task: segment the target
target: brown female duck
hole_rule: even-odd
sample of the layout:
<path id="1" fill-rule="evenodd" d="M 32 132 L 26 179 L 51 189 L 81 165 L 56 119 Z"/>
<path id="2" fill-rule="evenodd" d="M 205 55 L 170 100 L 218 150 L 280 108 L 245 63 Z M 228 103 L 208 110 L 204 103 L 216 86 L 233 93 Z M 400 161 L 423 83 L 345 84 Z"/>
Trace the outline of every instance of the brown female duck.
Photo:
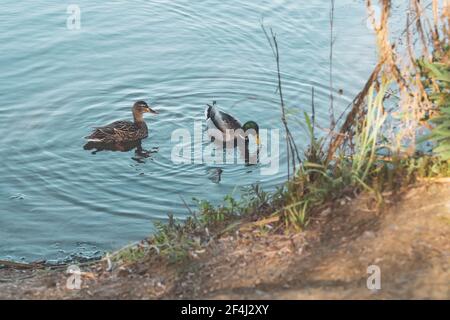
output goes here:
<path id="1" fill-rule="evenodd" d="M 92 142 L 108 144 L 115 143 L 122 143 L 135 141 L 143 139 L 148 136 L 148 128 L 144 120 L 143 115 L 145 113 L 152 113 L 156 114 L 159 113 L 149 107 L 145 101 L 138 101 L 132 106 L 132 111 L 134 119 L 134 122 L 122 120 L 114 122 L 105 126 L 95 128 L 92 134 L 86 137 L 85 138 Z"/>

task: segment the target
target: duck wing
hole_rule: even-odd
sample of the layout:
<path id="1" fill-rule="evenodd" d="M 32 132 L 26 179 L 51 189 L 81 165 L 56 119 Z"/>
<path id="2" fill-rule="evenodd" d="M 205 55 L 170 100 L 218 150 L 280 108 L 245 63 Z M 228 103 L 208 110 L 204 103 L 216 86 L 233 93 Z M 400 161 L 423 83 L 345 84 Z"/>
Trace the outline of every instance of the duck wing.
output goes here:
<path id="1" fill-rule="evenodd" d="M 206 119 L 208 126 L 219 130 L 224 133 L 228 130 L 235 130 L 243 128 L 241 124 L 237 119 L 230 115 L 220 110 L 213 105 L 208 105 L 205 111 Z"/>
<path id="2" fill-rule="evenodd" d="M 117 121 L 102 127 L 97 127 L 92 134 L 86 137 L 88 139 L 92 141 L 99 141 L 97 142 L 106 141 L 111 139 L 118 140 L 126 140 L 120 138 L 125 138 L 129 136 L 136 131 L 135 123 L 128 121 Z"/>

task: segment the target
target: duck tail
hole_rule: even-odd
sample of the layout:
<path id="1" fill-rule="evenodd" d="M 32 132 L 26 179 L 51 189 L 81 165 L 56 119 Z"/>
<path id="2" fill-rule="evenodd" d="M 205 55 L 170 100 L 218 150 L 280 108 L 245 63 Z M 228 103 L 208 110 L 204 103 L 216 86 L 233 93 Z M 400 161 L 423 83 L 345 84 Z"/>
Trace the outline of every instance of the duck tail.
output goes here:
<path id="1" fill-rule="evenodd" d="M 211 118 L 211 113 L 215 105 L 216 105 L 216 101 L 213 101 L 213 105 L 207 104 L 207 108 L 205 110 L 205 114 L 206 120 L 210 118 Z"/>
<path id="2" fill-rule="evenodd" d="M 207 121 L 209 119 L 211 115 L 211 111 L 212 107 L 211 105 L 207 104 L 207 108 L 205 110 L 205 115 Z"/>

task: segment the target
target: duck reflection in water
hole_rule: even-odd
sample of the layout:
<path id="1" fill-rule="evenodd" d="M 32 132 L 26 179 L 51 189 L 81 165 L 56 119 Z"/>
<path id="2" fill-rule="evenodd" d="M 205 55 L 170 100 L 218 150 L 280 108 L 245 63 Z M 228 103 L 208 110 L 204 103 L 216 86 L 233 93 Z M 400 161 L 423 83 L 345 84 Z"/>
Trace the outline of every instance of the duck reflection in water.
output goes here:
<path id="1" fill-rule="evenodd" d="M 154 153 L 158 152 L 158 148 L 156 146 L 150 150 L 144 150 L 142 147 L 142 140 L 135 140 L 137 141 L 120 142 L 106 143 L 100 142 L 90 141 L 85 144 L 83 148 L 86 150 L 93 150 L 91 154 L 95 154 L 102 151 L 127 152 L 135 150 L 134 155 L 135 156 L 131 158 L 139 163 L 143 163 L 145 159 L 150 157 Z"/>
<path id="2" fill-rule="evenodd" d="M 208 174 L 209 174 L 209 178 L 212 182 L 216 183 L 220 183 L 222 174 L 223 173 L 223 169 L 221 168 L 211 168 L 207 170 Z"/>

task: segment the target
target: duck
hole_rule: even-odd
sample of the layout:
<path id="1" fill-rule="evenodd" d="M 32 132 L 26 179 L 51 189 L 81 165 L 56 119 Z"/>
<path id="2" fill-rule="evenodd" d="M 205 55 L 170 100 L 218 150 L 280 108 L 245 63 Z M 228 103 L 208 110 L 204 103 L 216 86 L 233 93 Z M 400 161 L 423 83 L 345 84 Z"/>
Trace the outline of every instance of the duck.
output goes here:
<path id="1" fill-rule="evenodd" d="M 216 143 L 222 143 L 225 149 L 227 148 L 229 142 L 234 142 L 234 147 L 238 147 L 240 154 L 245 160 L 246 165 L 255 164 L 259 162 L 259 150 L 260 146 L 259 127 L 255 121 L 248 121 L 242 125 L 240 121 L 233 116 L 220 110 L 216 105 L 215 100 L 212 105 L 208 104 L 205 110 L 205 113 L 207 129 L 212 141 Z M 249 148 L 249 134 L 255 136 L 256 144 L 256 154 L 250 155 Z M 244 140 L 244 145 L 238 142 Z M 219 132 L 219 134 L 213 134 Z"/>
<path id="2" fill-rule="evenodd" d="M 215 100 L 212 105 L 208 104 L 205 110 L 205 114 L 207 127 L 208 130 L 217 130 L 222 133 L 222 141 L 225 142 L 238 139 L 245 139 L 247 145 L 248 143 L 248 134 L 254 135 L 256 139 L 256 143 L 259 147 L 260 143 L 259 134 L 259 128 L 258 124 L 254 121 L 248 121 L 242 125 L 240 121 L 233 116 L 220 110 L 216 105 Z M 238 135 L 230 134 L 231 130 L 237 131 L 238 130 L 242 130 L 244 134 L 243 136 L 241 131 L 236 134 Z"/>
<path id="3" fill-rule="evenodd" d="M 148 128 L 143 118 L 144 113 L 158 114 L 158 112 L 154 110 L 144 101 L 141 100 L 134 103 L 132 110 L 134 121 L 120 120 L 101 127 L 96 127 L 94 131 L 89 136 L 84 137 L 90 142 L 106 144 L 124 143 L 142 140 L 148 137 Z"/>

